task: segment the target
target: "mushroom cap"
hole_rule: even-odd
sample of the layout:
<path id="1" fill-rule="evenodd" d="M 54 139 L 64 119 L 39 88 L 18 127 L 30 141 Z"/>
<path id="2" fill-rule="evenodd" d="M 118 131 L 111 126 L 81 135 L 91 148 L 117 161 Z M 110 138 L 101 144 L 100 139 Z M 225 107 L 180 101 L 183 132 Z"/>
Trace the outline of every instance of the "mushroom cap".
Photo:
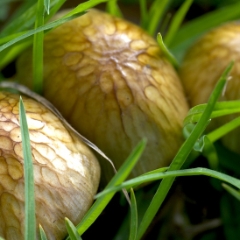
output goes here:
<path id="1" fill-rule="evenodd" d="M 143 173 L 169 164 L 178 150 L 183 141 L 182 132 L 182 122 L 188 111 L 188 107 L 180 81 L 174 69 L 164 56 L 155 40 L 137 26 L 126 21 L 96 10 L 92 10 L 80 17 L 66 23 L 46 34 L 44 42 L 44 96 L 57 107 L 72 126 L 100 148 L 106 155 L 112 159 L 118 169 L 142 138 L 148 139 L 147 146 L 137 165 L 133 170 L 131 177 L 137 176 Z M 19 59 L 17 65 L 17 80 L 31 88 L 32 83 L 31 66 L 31 51 L 27 51 Z M 111 166 L 100 158 L 101 167 L 103 175 L 108 181 L 113 174 Z"/>
<path id="2" fill-rule="evenodd" d="M 93 198 L 97 190 L 100 177 L 100 170 L 99 165 L 95 157 L 84 143 L 79 139 L 69 130 L 61 122 L 51 111 L 40 103 L 28 97 L 23 97 L 24 106 L 25 106 L 31 144 L 34 170 L 36 215 L 36 223 L 37 229 L 40 223 L 49 239 L 63 239 L 67 234 L 64 218 L 68 217 L 73 223 L 78 224 L 93 202 Z M 2 91 L 0 93 L 0 204 L 0 236 L 9 239 L 24 239 L 24 191 L 23 158 L 19 119 L 19 95 Z"/>
<path id="3" fill-rule="evenodd" d="M 223 25 L 208 32 L 202 37 L 187 51 L 179 71 L 180 77 L 184 86 L 187 98 L 191 107 L 202 103 L 206 103 L 217 82 L 224 70 L 231 61 L 235 62 L 230 74 L 230 79 L 227 83 L 224 93 L 220 98 L 219 101 L 236 100 L 240 99 L 240 22 L 235 21 Z M 240 139 L 240 129 L 237 129 L 227 135 L 223 139 L 224 144 L 232 150 L 240 153 L 239 143 Z M 215 120 L 212 125 L 216 127 L 230 121 L 238 115 L 225 116 Z"/>

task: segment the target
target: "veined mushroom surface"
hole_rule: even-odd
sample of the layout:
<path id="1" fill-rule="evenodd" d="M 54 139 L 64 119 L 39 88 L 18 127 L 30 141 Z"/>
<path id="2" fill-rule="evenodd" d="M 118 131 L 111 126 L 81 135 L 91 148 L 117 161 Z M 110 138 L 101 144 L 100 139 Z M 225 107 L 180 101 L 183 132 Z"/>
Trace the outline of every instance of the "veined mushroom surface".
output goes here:
<path id="1" fill-rule="evenodd" d="M 98 162 L 93 154 L 84 143 L 53 114 L 50 110 L 40 103 L 28 97 L 23 97 L 23 101 L 25 106 L 32 150 L 34 173 L 37 234 L 39 224 L 41 224 L 49 239 L 63 239 L 67 234 L 64 219 L 67 216 L 75 225 L 81 220 L 93 202 L 93 197 L 97 191 L 100 177 L 100 170 Z M 0 90 L 0 220 L 0 236 L 9 240 L 14 239 L 24 239 L 24 186 L 23 157 L 19 119 L 19 95 Z"/>
<path id="2" fill-rule="evenodd" d="M 141 158 L 132 173 L 131 178 L 147 171 L 168 165 L 176 154 L 183 141 L 182 130 L 182 124 L 188 110 L 187 102 L 179 79 L 174 69 L 165 57 L 155 40 L 137 26 L 124 20 L 96 10 L 91 10 L 85 14 L 60 26 L 46 34 L 44 42 L 44 90 L 43 95 L 56 106 L 73 127 L 95 144 L 113 161 L 117 169 L 143 137 L 148 140 L 147 146 Z M 17 64 L 17 73 L 16 80 L 32 88 L 31 49 L 21 55 Z M 100 158 L 104 181 L 108 181 L 113 174 L 111 166 Z"/>

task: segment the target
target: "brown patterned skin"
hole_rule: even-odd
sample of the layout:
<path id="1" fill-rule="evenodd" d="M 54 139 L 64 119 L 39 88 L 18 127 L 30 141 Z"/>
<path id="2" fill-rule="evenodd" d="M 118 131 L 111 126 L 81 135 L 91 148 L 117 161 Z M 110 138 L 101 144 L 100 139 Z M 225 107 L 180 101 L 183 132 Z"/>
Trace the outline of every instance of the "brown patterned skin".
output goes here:
<path id="1" fill-rule="evenodd" d="M 87 147 L 73 134 L 67 129 L 63 125 L 53 113 L 41 104 L 30 98 L 23 97 L 24 104 L 26 110 L 33 156 L 35 187 L 36 215 L 37 225 L 41 224 L 46 232 L 48 239 L 63 239 L 67 234 L 64 221 L 64 217 L 68 217 L 73 223 L 77 224 L 89 208 L 93 200 L 93 197 L 97 190 L 100 176 L 100 169 L 97 160 Z M 19 95 L 5 92 L 0 92 L 0 220 L 0 236 L 8 240 L 24 239 L 24 191 L 23 158 L 19 122 Z"/>
<path id="2" fill-rule="evenodd" d="M 180 77 L 182 80 L 190 106 L 194 106 L 198 104 L 206 103 L 216 83 L 226 67 L 232 61 L 234 61 L 234 66 L 230 74 L 231 78 L 227 83 L 226 90 L 219 100 L 223 101 L 240 99 L 240 85 L 239 87 L 240 79 L 240 22 L 231 22 L 214 29 L 206 34 L 189 49 L 183 61 L 180 71 Z M 240 128 L 227 135 L 223 139 L 224 144 L 232 150 L 236 152 L 240 153 L 239 143 L 240 139 Z M 214 122 L 217 126 L 221 125 L 231 120 L 237 116 L 235 114 L 218 119 Z"/>
<path id="3" fill-rule="evenodd" d="M 155 40 L 138 27 L 126 21 L 95 10 L 90 10 L 88 13 L 53 30 L 46 35 L 44 43 L 44 96 L 56 106 L 73 127 L 95 144 L 112 159 L 117 169 L 143 137 L 148 139 L 147 147 L 137 166 L 133 170 L 132 177 L 156 168 L 168 165 L 176 153 L 183 141 L 182 132 L 182 123 L 188 108 L 179 78 L 171 65 L 164 57 Z M 22 83 L 31 87 L 32 83 L 31 66 L 31 50 L 21 56 L 17 65 L 17 79 Z M 104 177 L 109 180 L 113 173 L 110 165 L 104 160 L 101 165 Z"/>

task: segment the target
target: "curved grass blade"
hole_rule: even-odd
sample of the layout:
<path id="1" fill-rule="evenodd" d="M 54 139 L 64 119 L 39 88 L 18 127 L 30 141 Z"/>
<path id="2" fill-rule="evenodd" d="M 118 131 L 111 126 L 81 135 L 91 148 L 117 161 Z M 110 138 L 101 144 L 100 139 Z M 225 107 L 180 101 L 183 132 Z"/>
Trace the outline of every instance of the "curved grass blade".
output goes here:
<path id="1" fill-rule="evenodd" d="M 45 232 L 41 225 L 39 225 L 39 229 L 40 237 L 41 240 L 47 240 L 47 237 Z"/>
<path id="2" fill-rule="evenodd" d="M 226 83 L 228 74 L 232 68 L 233 64 L 234 63 L 230 63 L 228 67 L 227 67 L 222 75 L 209 99 L 208 103 L 205 110 L 202 115 L 199 121 L 194 128 L 191 134 L 188 138 L 183 144 L 175 157 L 171 163 L 168 171 L 171 171 L 180 169 L 184 163 L 191 151 L 194 145 L 197 140 L 201 135 L 205 129 L 208 123 L 208 121 L 214 108 L 215 104 L 219 97 Z M 141 238 L 147 229 L 154 217 L 164 200 L 166 196 L 174 181 L 175 177 L 167 178 L 162 180 L 157 191 L 152 200 L 140 224 L 138 235 L 137 239 L 141 239 Z"/>
<path id="3" fill-rule="evenodd" d="M 31 148 L 28 127 L 27 122 L 26 115 L 22 99 L 20 96 L 19 106 L 20 124 L 21 132 L 22 144 L 24 160 L 24 166 L 25 198 L 25 231 L 24 238 L 25 240 L 29 240 L 36 239 L 36 230 L 35 209 L 34 184 L 33 166 Z"/>
<path id="4" fill-rule="evenodd" d="M 170 26 L 164 39 L 165 44 L 168 46 L 169 46 L 174 38 L 177 31 L 178 31 L 179 27 L 181 24 L 185 16 L 191 5 L 193 1 L 194 0 L 185 0 L 183 4 L 181 6 L 177 12 L 174 16 L 171 22 Z"/>
<path id="5" fill-rule="evenodd" d="M 131 216 L 130 229 L 129 240 L 135 240 L 137 236 L 138 224 L 138 219 L 137 204 L 134 192 L 132 188 L 130 189 L 131 195 L 131 210 L 130 208 Z"/>
<path id="6" fill-rule="evenodd" d="M 240 201 L 240 193 L 239 189 L 238 191 L 230 186 L 224 183 L 222 185 L 225 190 L 227 191 L 238 200 Z"/>
<path id="7" fill-rule="evenodd" d="M 166 57 L 172 64 L 175 68 L 178 68 L 179 66 L 179 64 L 175 58 L 168 49 L 164 43 L 162 37 L 160 33 L 158 33 L 157 37 L 157 41 L 159 46 L 163 53 Z"/>
<path id="8" fill-rule="evenodd" d="M 50 9 L 51 1 L 49 0 L 44 0 L 44 7 L 48 15 L 49 15 L 50 11 Z"/>
<path id="9" fill-rule="evenodd" d="M 106 188 L 107 189 L 123 182 L 127 177 L 139 159 L 146 145 L 146 140 L 142 140 L 136 147 L 124 163 L 120 168 L 118 172 L 112 179 L 109 183 Z M 114 191 L 113 193 L 98 199 L 97 200 L 92 206 L 90 209 L 79 224 L 78 223 L 77 229 L 79 234 L 82 235 L 97 218 L 112 198 L 114 195 Z"/>
<path id="10" fill-rule="evenodd" d="M 164 173 L 162 172 L 149 174 L 140 176 L 130 180 L 126 181 L 121 184 L 112 187 L 105 190 L 101 192 L 96 195 L 96 198 L 101 198 L 107 195 L 120 190 L 124 188 L 127 189 L 133 188 L 142 184 L 145 184 L 154 181 L 163 179 L 167 179 L 179 177 L 196 176 L 206 176 L 214 178 L 232 185 L 233 186 L 240 190 L 240 180 L 236 178 L 232 177 L 228 175 L 211 169 L 198 167 L 198 168 L 187 169 L 183 170 L 178 170 L 168 171 Z"/>
<path id="11" fill-rule="evenodd" d="M 39 32 L 34 34 L 33 43 L 33 90 L 38 93 L 41 94 L 43 91 L 43 43 L 44 33 L 45 32 L 41 31 Z M 43 0 L 38 0 L 38 4 L 37 8 L 35 25 L 35 29 L 44 25 L 44 19 L 45 5 L 45 1 Z"/>
<path id="12" fill-rule="evenodd" d="M 76 228 L 72 222 L 67 218 L 65 218 L 65 224 L 67 229 L 68 235 L 69 233 L 69 238 L 72 240 L 80 240 L 82 239 L 78 233 L 77 229 Z"/>

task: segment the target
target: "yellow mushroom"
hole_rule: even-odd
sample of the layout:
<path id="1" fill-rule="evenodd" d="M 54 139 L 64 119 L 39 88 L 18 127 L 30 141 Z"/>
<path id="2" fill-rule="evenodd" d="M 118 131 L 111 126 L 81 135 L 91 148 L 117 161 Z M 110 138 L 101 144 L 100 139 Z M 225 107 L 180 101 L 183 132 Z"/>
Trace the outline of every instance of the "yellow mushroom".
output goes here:
<path id="1" fill-rule="evenodd" d="M 99 164 L 94 156 L 88 148 L 75 134 L 72 130 L 67 128 L 50 110 L 40 103 L 28 97 L 23 97 L 27 118 L 30 135 L 34 169 L 36 216 L 37 226 L 41 224 L 47 235 L 48 239 L 62 239 L 66 236 L 67 232 L 65 227 L 64 218 L 68 217 L 72 222 L 76 224 L 80 221 L 91 205 L 99 184 L 100 172 Z M 19 95 L 0 90 L 0 220 L 0 236 L 6 239 L 24 239 L 24 187 L 23 164 L 23 156 L 21 139 L 19 121 Z"/>
<path id="2" fill-rule="evenodd" d="M 191 106 L 207 102 L 208 99 L 216 83 L 226 67 L 232 61 L 234 61 L 234 66 L 230 75 L 230 79 L 227 83 L 226 88 L 220 99 L 221 101 L 234 100 L 240 100 L 240 24 L 238 21 L 225 24 L 208 32 L 191 47 L 184 58 L 180 71 L 180 75 L 186 92 L 186 94 Z M 240 130 L 239 128 L 226 135 L 223 139 L 223 143 L 233 151 L 240 153 L 239 143 L 240 139 Z M 231 115 L 220 118 L 215 121 L 214 120 L 215 126 L 219 126 L 231 120 L 237 116 L 235 115 Z"/>
<path id="3" fill-rule="evenodd" d="M 181 84 L 174 69 L 164 56 L 156 41 L 140 28 L 124 20 L 96 10 L 92 10 L 80 17 L 66 23 L 46 34 L 44 42 L 44 96 L 55 105 L 74 128 L 95 144 L 112 159 L 117 168 L 122 164 L 132 150 L 142 138 L 147 138 L 148 142 L 144 153 L 131 175 L 133 177 L 143 173 L 169 164 L 173 158 L 183 141 L 182 132 L 182 122 L 187 113 L 188 108 Z M 16 79 L 32 88 L 31 61 L 32 52 L 28 49 L 19 59 L 17 65 L 17 74 Z M 109 180 L 113 173 L 111 166 L 100 159 L 101 166 L 105 180 Z"/>

